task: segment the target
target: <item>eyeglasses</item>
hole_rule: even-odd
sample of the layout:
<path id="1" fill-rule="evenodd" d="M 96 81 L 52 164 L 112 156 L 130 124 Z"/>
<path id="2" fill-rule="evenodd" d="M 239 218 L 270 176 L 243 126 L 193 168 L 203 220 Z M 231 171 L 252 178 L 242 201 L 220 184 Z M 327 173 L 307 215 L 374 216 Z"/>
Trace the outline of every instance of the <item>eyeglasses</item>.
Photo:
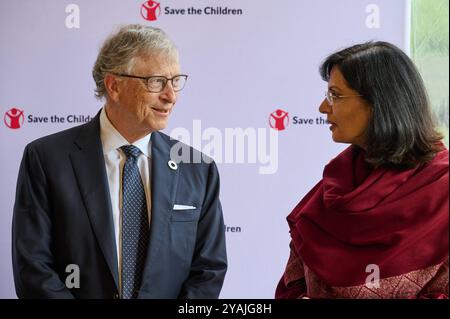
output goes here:
<path id="1" fill-rule="evenodd" d="M 171 78 L 168 78 L 164 76 L 154 76 L 144 77 L 125 74 L 115 74 L 113 75 L 124 77 L 134 78 L 141 79 L 146 81 L 148 90 L 153 93 L 159 93 L 163 91 L 169 81 L 170 81 L 175 92 L 181 91 L 184 87 L 187 81 L 188 75 L 180 74 L 182 75 L 177 75 Z"/>
<path id="2" fill-rule="evenodd" d="M 364 95 L 338 95 L 331 91 L 326 91 L 325 94 L 326 99 L 329 105 L 332 106 L 333 106 L 334 102 L 342 98 L 345 98 L 362 96 Z"/>

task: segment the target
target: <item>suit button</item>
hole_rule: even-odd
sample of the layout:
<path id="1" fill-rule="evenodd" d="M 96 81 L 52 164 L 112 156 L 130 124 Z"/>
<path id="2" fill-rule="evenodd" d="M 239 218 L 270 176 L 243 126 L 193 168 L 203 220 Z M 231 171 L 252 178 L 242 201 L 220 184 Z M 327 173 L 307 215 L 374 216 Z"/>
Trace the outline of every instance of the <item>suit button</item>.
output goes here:
<path id="1" fill-rule="evenodd" d="M 116 293 L 113 295 L 113 299 L 119 299 L 119 295 L 120 294 Z"/>

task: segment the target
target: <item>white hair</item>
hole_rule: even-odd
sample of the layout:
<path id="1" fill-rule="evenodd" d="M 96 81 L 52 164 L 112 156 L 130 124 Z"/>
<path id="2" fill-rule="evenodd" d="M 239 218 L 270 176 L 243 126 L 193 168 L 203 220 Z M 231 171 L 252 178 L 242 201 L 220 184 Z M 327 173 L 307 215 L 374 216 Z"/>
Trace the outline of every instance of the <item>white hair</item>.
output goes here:
<path id="1" fill-rule="evenodd" d="M 136 24 L 131 24 L 119 28 L 118 32 L 110 36 L 104 43 L 99 53 L 92 72 L 93 77 L 96 84 L 95 95 L 99 98 L 105 97 L 107 93 L 104 83 L 104 78 L 107 73 L 121 73 L 130 72 L 134 65 L 135 58 L 145 55 L 158 54 L 162 53 L 174 58 L 178 62 L 178 51 L 174 44 L 163 30 L 157 28 Z"/>

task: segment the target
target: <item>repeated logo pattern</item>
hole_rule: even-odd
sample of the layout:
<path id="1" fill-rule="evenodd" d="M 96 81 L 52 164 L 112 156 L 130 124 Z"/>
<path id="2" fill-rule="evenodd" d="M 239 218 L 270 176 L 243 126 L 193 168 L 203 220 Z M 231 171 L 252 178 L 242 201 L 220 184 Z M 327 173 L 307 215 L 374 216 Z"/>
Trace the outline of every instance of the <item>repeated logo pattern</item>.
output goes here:
<path id="1" fill-rule="evenodd" d="M 6 112 L 5 113 L 4 118 L 4 122 L 7 127 L 11 129 L 17 129 L 21 127 L 24 121 L 24 111 L 17 108 L 12 108 Z"/>
<path id="2" fill-rule="evenodd" d="M 269 117 L 269 124 L 272 129 L 280 131 L 285 130 L 289 123 L 289 116 L 288 112 L 285 111 L 280 109 L 277 109 L 277 110 L 271 113 Z"/>

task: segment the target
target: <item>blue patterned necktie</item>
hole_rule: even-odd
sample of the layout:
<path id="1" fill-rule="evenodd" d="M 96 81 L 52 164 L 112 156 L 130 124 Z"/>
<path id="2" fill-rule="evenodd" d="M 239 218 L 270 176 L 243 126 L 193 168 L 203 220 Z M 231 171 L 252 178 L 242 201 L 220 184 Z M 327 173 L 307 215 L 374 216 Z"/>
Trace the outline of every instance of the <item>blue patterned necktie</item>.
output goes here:
<path id="1" fill-rule="evenodd" d="M 125 145 L 121 147 L 127 158 L 123 170 L 123 181 L 122 185 L 123 193 L 122 220 L 122 299 L 136 299 L 141 282 L 147 250 L 149 237 L 149 223 L 145 193 L 142 181 L 137 164 L 137 159 L 141 152 L 138 148 L 132 145 Z"/>

